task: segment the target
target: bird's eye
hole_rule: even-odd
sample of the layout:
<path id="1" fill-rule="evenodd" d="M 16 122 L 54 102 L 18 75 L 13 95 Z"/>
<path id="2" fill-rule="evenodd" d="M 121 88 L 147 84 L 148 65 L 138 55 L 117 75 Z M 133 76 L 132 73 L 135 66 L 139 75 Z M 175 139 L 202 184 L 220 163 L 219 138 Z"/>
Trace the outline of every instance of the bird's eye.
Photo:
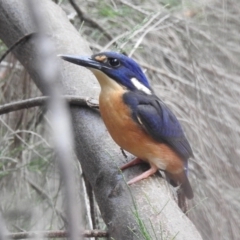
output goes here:
<path id="1" fill-rule="evenodd" d="M 115 67 L 121 66 L 120 65 L 120 61 L 118 59 L 114 58 L 109 58 L 108 61 L 110 66 Z"/>

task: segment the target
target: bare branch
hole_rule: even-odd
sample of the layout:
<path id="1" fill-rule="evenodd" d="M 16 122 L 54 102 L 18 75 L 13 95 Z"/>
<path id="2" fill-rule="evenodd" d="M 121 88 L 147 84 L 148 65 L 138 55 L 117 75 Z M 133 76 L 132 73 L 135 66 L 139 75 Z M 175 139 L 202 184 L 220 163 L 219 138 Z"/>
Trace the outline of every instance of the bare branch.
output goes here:
<path id="1" fill-rule="evenodd" d="M 68 232 L 58 230 L 60 231 L 52 231 L 34 232 L 25 232 L 13 233 L 7 234 L 7 237 L 11 239 L 18 239 L 37 238 L 39 237 L 44 238 L 64 238 L 69 237 L 69 236 Z M 83 235 L 83 236 L 87 238 L 94 237 L 108 237 L 108 233 L 106 231 L 98 230 L 94 229 L 96 230 L 84 230 Z"/>
<path id="2" fill-rule="evenodd" d="M 18 46 L 25 43 L 27 41 L 31 38 L 35 36 L 36 36 L 37 33 L 34 32 L 32 33 L 27 34 L 22 37 L 11 46 L 7 49 L 7 50 L 0 58 L 0 64 L 6 56 Z"/>
<path id="3" fill-rule="evenodd" d="M 47 200 L 47 202 L 52 208 L 53 204 L 53 203 L 51 199 L 47 193 L 39 186 L 30 179 L 27 177 L 25 177 L 26 180 L 29 184 L 38 194 L 42 199 Z M 61 218 L 66 224 L 67 222 L 66 217 L 63 212 L 59 209 L 55 207 L 55 210 L 56 212 Z"/>
<path id="4" fill-rule="evenodd" d="M 70 3 L 77 13 L 79 18 L 80 18 L 81 21 L 84 21 L 90 24 L 91 27 L 96 28 L 102 33 L 111 41 L 113 38 L 101 25 L 89 17 L 81 10 L 75 1 L 76 0 L 69 0 Z"/>
<path id="5" fill-rule="evenodd" d="M 0 106 L 0 115 L 19 110 L 24 109 L 32 108 L 33 107 L 45 105 L 49 99 L 49 97 L 47 96 L 43 96 L 39 97 L 23 100 L 6 104 Z M 98 104 L 97 101 L 91 98 L 83 98 L 76 96 L 67 95 L 62 97 L 71 105 L 81 106 L 93 108 L 98 108 Z"/>

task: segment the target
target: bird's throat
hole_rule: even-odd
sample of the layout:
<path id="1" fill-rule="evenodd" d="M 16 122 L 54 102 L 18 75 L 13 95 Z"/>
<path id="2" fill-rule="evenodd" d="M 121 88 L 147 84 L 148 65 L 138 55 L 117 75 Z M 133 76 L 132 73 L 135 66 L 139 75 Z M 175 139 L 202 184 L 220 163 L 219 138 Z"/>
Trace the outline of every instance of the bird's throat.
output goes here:
<path id="1" fill-rule="evenodd" d="M 102 92 L 106 92 L 106 93 L 110 91 L 123 91 L 124 88 L 114 80 L 108 77 L 107 75 L 100 71 L 95 69 L 91 69 L 91 70 L 96 77 L 101 87 Z"/>

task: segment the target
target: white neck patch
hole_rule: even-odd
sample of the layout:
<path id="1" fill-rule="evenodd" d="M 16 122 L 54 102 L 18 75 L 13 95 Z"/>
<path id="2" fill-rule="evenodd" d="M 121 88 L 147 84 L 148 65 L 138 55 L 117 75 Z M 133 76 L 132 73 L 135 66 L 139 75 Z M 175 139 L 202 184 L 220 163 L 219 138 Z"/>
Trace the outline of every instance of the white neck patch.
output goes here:
<path id="1" fill-rule="evenodd" d="M 131 81 L 134 86 L 139 90 L 140 90 L 149 95 L 151 95 L 152 94 L 150 90 L 151 89 L 149 89 L 141 83 L 137 80 L 139 79 L 133 78 L 131 78 Z"/>

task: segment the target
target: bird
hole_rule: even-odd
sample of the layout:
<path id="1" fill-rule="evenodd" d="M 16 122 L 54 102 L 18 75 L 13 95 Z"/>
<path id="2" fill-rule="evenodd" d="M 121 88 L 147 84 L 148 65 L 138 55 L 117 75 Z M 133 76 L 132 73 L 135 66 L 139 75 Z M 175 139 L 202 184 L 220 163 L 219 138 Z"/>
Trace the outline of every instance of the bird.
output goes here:
<path id="1" fill-rule="evenodd" d="M 163 170 L 173 186 L 180 186 L 184 194 L 188 199 L 192 199 L 194 195 L 188 177 L 188 159 L 193 156 L 193 152 L 180 123 L 177 118 L 167 105 L 155 94 L 145 74 L 137 62 L 131 58 L 121 53 L 109 51 L 110 52 L 101 52 L 90 56 L 68 55 L 59 55 L 62 59 L 71 63 L 79 65 L 88 69 L 95 75 L 100 85 L 101 89 L 99 97 L 99 107 L 101 116 L 106 127 L 112 138 L 121 148 L 137 157 L 120 168 L 122 170 L 142 162 L 146 162 L 151 166 L 148 170 L 128 181 L 129 186 L 154 174 L 159 170 Z"/>

